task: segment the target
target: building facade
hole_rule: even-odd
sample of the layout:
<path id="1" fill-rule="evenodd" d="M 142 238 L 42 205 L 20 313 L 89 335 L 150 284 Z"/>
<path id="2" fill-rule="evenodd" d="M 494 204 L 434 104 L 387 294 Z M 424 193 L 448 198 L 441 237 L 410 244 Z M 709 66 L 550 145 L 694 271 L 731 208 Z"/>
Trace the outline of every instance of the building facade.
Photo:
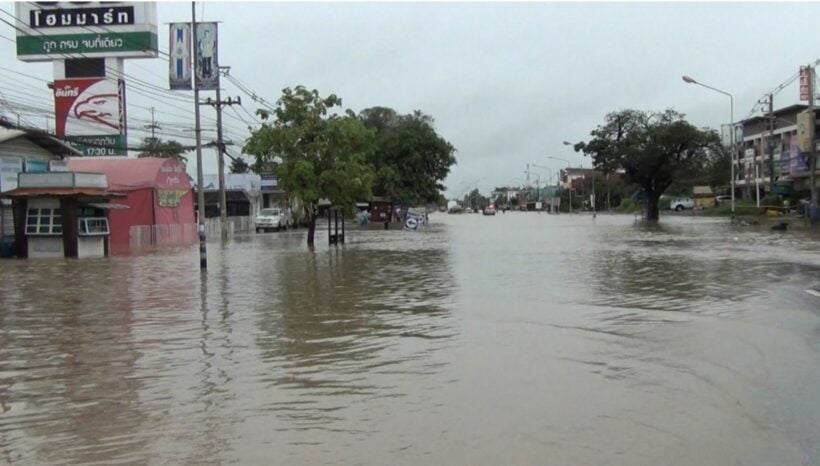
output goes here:
<path id="1" fill-rule="evenodd" d="M 753 117 L 742 122 L 742 134 L 736 142 L 738 146 L 734 159 L 736 195 L 752 200 L 756 198 L 756 189 L 760 190 L 761 197 L 773 192 L 784 195 L 809 195 L 810 154 L 799 151 L 797 118 L 800 113 L 808 110 L 806 105 L 798 104 L 775 110 L 769 115 Z M 815 120 L 820 113 L 815 110 Z"/>

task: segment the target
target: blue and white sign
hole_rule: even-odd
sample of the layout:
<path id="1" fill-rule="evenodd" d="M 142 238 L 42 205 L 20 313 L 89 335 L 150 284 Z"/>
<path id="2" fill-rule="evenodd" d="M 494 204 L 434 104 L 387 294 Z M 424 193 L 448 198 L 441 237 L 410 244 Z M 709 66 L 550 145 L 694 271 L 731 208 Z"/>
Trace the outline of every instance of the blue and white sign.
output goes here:
<path id="1" fill-rule="evenodd" d="M 426 214 L 423 212 L 417 212 L 409 210 L 405 218 L 405 230 L 417 230 L 426 224 Z"/>

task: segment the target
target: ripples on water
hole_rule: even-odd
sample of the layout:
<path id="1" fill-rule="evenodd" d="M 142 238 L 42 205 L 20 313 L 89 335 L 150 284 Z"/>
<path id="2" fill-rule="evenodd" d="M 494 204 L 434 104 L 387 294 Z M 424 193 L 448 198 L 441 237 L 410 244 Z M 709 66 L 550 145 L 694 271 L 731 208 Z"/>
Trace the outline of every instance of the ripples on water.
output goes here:
<path id="1" fill-rule="evenodd" d="M 820 360 L 820 303 L 802 290 L 820 286 L 820 249 L 816 238 L 800 231 L 776 236 L 761 230 L 734 228 L 721 221 L 675 217 L 650 228 L 627 217 L 506 213 L 493 217 L 436 215 L 425 232 L 349 231 L 345 247 L 329 248 L 321 230 L 314 253 L 304 247 L 304 232 L 239 236 L 225 245 L 208 243 L 209 271 L 200 276 L 196 250 L 184 249 L 99 260 L 0 261 L 0 462 L 27 464 L 164 463 L 325 464 L 727 464 L 814 464 L 820 462 Z"/>

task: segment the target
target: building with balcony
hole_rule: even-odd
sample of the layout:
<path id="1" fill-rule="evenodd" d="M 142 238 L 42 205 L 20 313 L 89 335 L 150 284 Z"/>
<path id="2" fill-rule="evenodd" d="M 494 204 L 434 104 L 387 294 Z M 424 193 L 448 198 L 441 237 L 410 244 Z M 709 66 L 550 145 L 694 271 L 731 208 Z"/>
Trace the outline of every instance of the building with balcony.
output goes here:
<path id="1" fill-rule="evenodd" d="M 758 116 L 742 121 L 742 135 L 737 142 L 738 147 L 734 157 L 736 194 L 749 199 L 755 199 L 755 187 L 759 187 L 761 197 L 772 192 L 772 182 L 779 194 L 802 193 L 809 193 L 810 155 L 799 151 L 797 131 L 797 115 L 808 109 L 807 105 L 797 104 L 776 110 L 770 115 Z M 815 110 L 815 118 L 820 115 L 820 111 Z"/>

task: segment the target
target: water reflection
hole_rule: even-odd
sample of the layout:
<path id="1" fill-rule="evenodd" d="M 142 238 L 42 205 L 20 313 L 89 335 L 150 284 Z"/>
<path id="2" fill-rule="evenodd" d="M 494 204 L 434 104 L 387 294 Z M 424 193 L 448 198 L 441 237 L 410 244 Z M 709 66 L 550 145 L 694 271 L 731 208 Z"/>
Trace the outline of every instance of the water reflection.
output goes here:
<path id="1" fill-rule="evenodd" d="M 432 354 L 444 348 L 453 331 L 447 311 L 443 306 L 450 293 L 453 281 L 447 262 L 447 252 L 439 250 L 421 250 L 409 254 L 397 251 L 375 251 L 361 248 L 333 249 L 315 252 L 294 252 L 280 255 L 266 292 L 255 308 L 259 330 L 257 341 L 264 362 L 274 370 L 262 377 L 274 387 L 296 392 L 297 404 L 290 396 L 269 406 L 286 421 L 286 429 L 324 427 L 344 416 L 338 412 L 351 403 L 372 397 L 392 397 L 405 395 L 403 388 L 379 383 L 379 374 L 398 374 L 422 376 L 442 369 Z"/>
<path id="2" fill-rule="evenodd" d="M 200 274 L 195 248 L 91 261 L 0 261 L 0 462 L 16 464 L 106 463 L 241 464 L 537 464 L 547 457 L 559 464 L 599 464 L 623 457 L 626 464 L 814 464 L 820 457 L 815 426 L 820 423 L 817 302 L 803 290 L 817 285 L 820 246 L 809 236 L 732 228 L 727 222 L 679 218 L 651 227 L 624 216 L 552 216 L 509 212 L 500 216 L 439 216 L 422 232 L 351 231 L 345 247 L 328 247 L 320 229 L 315 252 L 305 248 L 304 231 L 241 235 L 226 243 L 209 242 L 209 270 Z"/>
<path id="3" fill-rule="evenodd" d="M 78 275 L 76 262 L 60 260 L 48 263 L 9 264 L 12 270 L 4 270 L 3 297 L 14 297 L 3 303 L 2 321 L 0 373 L 5 383 L 0 386 L 0 395 L 4 412 L 0 424 L 7 441 L 24 440 L 25 448 L 11 453 L 6 442 L 2 446 L 8 459 L 40 463 L 66 462 L 87 463 L 114 457 L 127 458 L 144 447 L 144 442 L 134 434 L 140 430 L 146 418 L 139 405 L 140 381 L 134 379 L 135 365 L 140 356 L 132 342 L 131 333 L 133 322 L 132 302 L 117 289 L 124 279 L 122 269 L 107 261 L 87 261 L 83 275 Z"/>

